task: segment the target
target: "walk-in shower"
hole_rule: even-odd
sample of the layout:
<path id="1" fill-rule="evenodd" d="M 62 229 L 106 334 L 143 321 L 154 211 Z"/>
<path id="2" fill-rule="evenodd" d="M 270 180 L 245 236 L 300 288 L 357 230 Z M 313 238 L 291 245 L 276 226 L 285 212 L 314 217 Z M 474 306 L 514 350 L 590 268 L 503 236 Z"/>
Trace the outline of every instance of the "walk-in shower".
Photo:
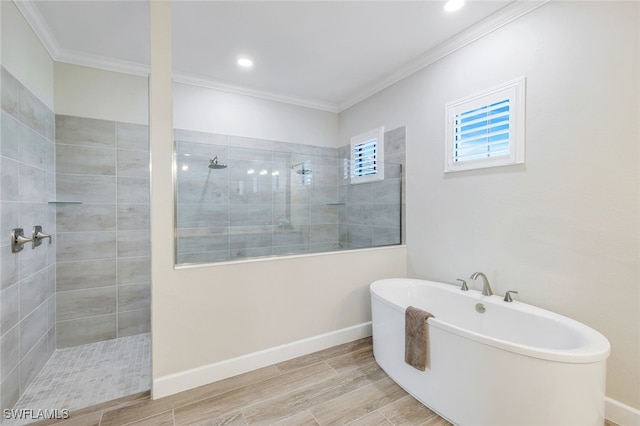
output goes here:
<path id="1" fill-rule="evenodd" d="M 226 261 L 259 257 L 321 252 L 400 244 L 402 240 L 402 165 L 404 161 L 404 127 L 386 132 L 388 142 L 384 179 L 374 182 L 351 184 L 349 146 L 335 148 L 200 132 L 178 129 L 174 131 L 177 167 L 176 186 L 176 263 L 187 264 Z M 202 173 L 202 162 L 208 162 L 210 169 L 226 169 L 208 173 Z M 211 152 L 218 154 L 211 159 Z"/>

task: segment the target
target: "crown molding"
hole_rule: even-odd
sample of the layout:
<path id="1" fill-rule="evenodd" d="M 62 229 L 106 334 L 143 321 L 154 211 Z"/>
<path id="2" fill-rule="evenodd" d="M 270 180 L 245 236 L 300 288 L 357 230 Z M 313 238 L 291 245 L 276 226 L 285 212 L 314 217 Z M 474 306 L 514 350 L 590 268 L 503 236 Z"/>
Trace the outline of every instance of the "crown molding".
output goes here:
<path id="1" fill-rule="evenodd" d="M 174 73 L 173 78 L 175 82 L 228 92 L 243 95 L 251 96 L 284 103 L 320 110 L 336 113 L 339 113 L 337 104 L 299 97 L 284 95 L 279 93 L 260 90 L 243 86 L 234 85 L 229 83 L 204 77 L 198 77 L 190 74 L 182 73 Z"/>
<path id="2" fill-rule="evenodd" d="M 120 60 L 96 55 L 92 55 L 64 49 L 60 49 L 59 54 L 54 58 L 54 61 L 111 71 L 147 77 L 150 73 L 150 65 L 133 62 Z"/>
<path id="3" fill-rule="evenodd" d="M 335 113 L 339 113 L 441 59 L 542 6 L 552 0 L 518 0 L 507 5 L 488 17 L 445 41 L 381 80 L 349 97 L 346 101 L 337 104 L 240 86 L 209 78 L 183 73 L 174 74 L 174 81 L 187 84 L 306 107 Z M 48 25 L 33 0 L 13 0 L 54 61 L 147 77 L 151 73 L 148 65 L 82 53 L 61 48 Z"/>
<path id="4" fill-rule="evenodd" d="M 53 60 L 59 55 L 61 49 L 58 43 L 46 21 L 35 4 L 32 0 L 25 0 L 21 1 L 13 0 L 13 2 L 25 19 L 41 42 Z"/>
<path id="5" fill-rule="evenodd" d="M 552 0 L 518 0 L 500 9 L 491 15 L 434 47 L 377 83 L 357 93 L 338 106 L 339 113 L 405 78 L 485 36 L 542 6 Z"/>

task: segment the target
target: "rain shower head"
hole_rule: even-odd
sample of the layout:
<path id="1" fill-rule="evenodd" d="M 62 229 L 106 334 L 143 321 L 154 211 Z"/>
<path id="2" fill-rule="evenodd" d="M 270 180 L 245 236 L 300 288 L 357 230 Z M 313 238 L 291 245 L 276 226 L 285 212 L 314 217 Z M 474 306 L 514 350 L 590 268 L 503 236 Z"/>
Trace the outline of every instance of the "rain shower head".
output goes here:
<path id="1" fill-rule="evenodd" d="M 227 165 L 226 164 L 222 164 L 218 162 L 218 156 L 216 156 L 212 159 L 210 159 L 208 168 L 209 167 L 211 169 L 223 169 L 227 168 Z"/>
<path id="2" fill-rule="evenodd" d="M 289 167 L 292 169 L 293 169 L 299 166 L 302 166 L 302 168 L 298 170 L 296 170 L 296 173 L 300 175 L 304 175 L 311 174 L 313 170 L 307 169 L 304 166 L 304 162 L 300 162 L 302 163 L 293 164 Z"/>

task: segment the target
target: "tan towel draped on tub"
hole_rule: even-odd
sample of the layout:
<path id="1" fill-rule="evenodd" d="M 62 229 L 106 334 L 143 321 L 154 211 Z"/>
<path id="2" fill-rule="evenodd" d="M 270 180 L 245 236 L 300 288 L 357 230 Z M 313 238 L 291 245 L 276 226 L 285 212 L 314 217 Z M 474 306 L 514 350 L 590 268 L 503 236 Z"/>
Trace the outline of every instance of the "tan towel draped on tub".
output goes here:
<path id="1" fill-rule="evenodd" d="M 428 363 L 428 350 L 427 319 L 433 315 L 421 309 L 412 306 L 408 306 L 405 311 L 405 362 L 418 370 L 425 371 Z"/>

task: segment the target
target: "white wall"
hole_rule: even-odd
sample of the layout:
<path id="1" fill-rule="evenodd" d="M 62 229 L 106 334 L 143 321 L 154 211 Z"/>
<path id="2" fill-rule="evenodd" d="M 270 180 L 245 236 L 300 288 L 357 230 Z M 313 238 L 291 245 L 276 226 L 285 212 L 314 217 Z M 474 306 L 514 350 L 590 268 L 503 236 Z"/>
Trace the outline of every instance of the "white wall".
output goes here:
<path id="1" fill-rule="evenodd" d="M 238 94 L 175 82 L 173 91 L 174 107 L 174 127 L 184 129 L 223 134 L 321 146 L 337 147 L 337 130 L 338 116 L 334 113 Z"/>
<path id="2" fill-rule="evenodd" d="M 68 115 L 148 125 L 148 78 L 65 63 L 55 62 L 55 113 L 61 115 Z"/>
<path id="3" fill-rule="evenodd" d="M 2 32 L 1 48 L 2 54 L 2 65 L 25 86 L 37 96 L 46 106 L 52 110 L 54 105 L 53 76 L 53 62 L 50 56 L 13 2 L 9 1 L 1 1 L 2 14 L 1 18 Z"/>
<path id="4" fill-rule="evenodd" d="M 203 87 L 179 83 L 173 83 L 174 127 L 184 129 L 223 134 L 333 147 L 337 146 L 337 114 Z M 148 79 L 143 77 L 70 64 L 55 62 L 55 113 L 60 114 L 142 124 L 148 124 Z"/>
<path id="5" fill-rule="evenodd" d="M 155 398 L 210 381 L 205 372 L 214 370 L 217 378 L 236 374 L 246 366 L 243 362 L 253 354 L 282 345 L 363 324 L 370 320 L 369 283 L 375 279 L 392 276 L 404 276 L 406 272 L 406 253 L 404 247 L 286 258 L 183 269 L 173 269 L 173 198 L 171 190 L 172 160 L 172 98 L 170 44 L 170 4 L 165 2 L 151 2 L 151 56 L 152 76 L 150 82 L 151 111 L 150 118 L 152 163 L 152 310 L 152 366 Z M 288 122 L 269 123 L 274 133 L 260 133 L 258 137 L 271 137 L 281 140 L 290 139 L 277 133 L 277 128 L 283 129 Z M 186 385 L 180 376 L 187 376 Z M 325 338 L 321 343 L 330 344 Z"/>
<path id="6" fill-rule="evenodd" d="M 347 110 L 340 114 L 340 141 L 345 144 L 351 136 L 376 126 L 407 126 L 407 234 L 409 275 L 454 283 L 456 278 L 466 278 L 475 271 L 487 272 L 496 294 L 518 289 L 518 299 L 573 317 L 604 333 L 613 345 L 608 364 L 607 396 L 640 409 L 640 311 L 639 220 L 640 216 L 639 117 L 639 4 L 630 2 L 552 2 Z M 523 75 L 527 77 L 526 165 L 443 175 L 444 128 L 444 104 Z"/>

